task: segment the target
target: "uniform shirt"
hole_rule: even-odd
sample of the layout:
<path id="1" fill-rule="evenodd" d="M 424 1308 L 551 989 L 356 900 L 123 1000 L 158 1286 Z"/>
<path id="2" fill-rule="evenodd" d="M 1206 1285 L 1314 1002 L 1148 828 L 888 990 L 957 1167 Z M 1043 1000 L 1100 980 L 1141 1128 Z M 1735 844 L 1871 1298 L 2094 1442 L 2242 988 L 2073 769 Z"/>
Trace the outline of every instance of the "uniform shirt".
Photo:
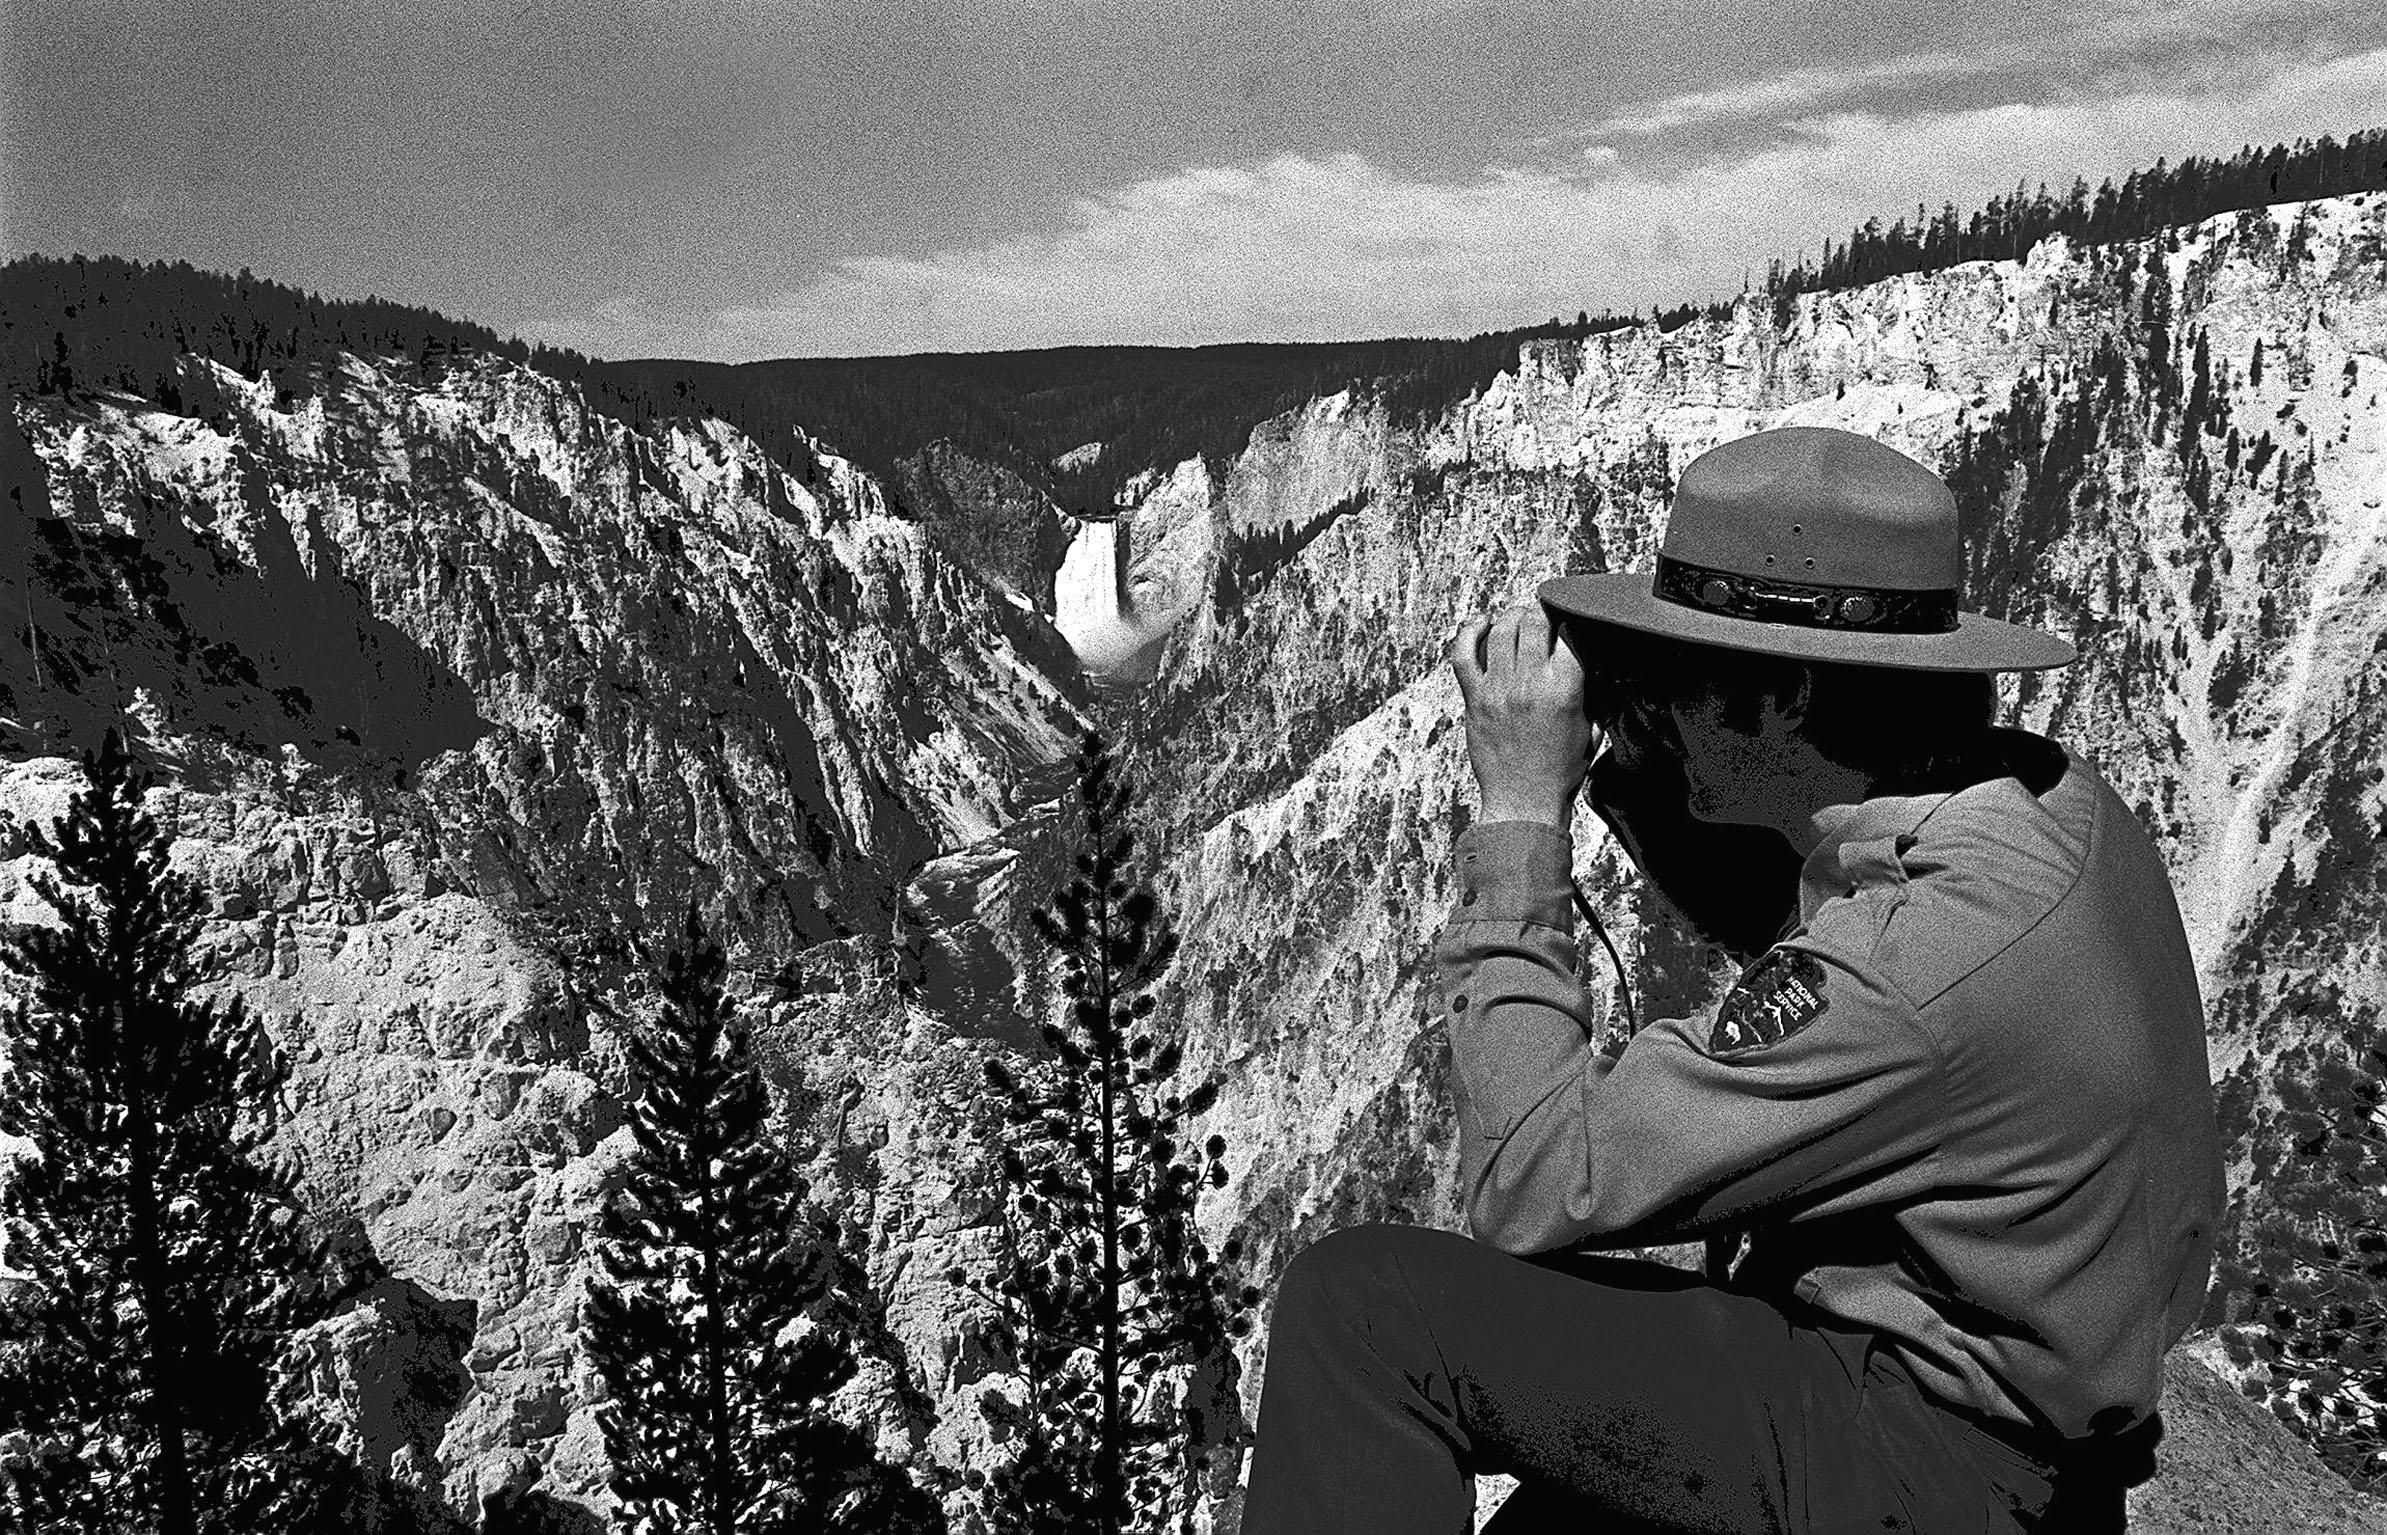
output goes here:
<path id="1" fill-rule="evenodd" d="M 2130 811 L 2088 763 L 2065 751 L 2060 777 L 2039 796 L 2010 776 L 1941 795 L 1881 798 L 1830 808 L 1800 874 L 1797 926 L 1754 964 L 1714 1018 L 1657 1020 L 1612 1056 L 1593 1043 L 1596 1006 L 1575 977 L 1567 834 L 1532 822 L 1481 823 L 1459 836 L 1460 904 L 1435 945 L 1435 996 L 1452 1040 L 1465 1212 L 1472 1234 L 1511 1253 L 1673 1242 L 1740 1228 L 1752 1239 L 1734 1283 L 1791 1295 L 1885 1337 L 1925 1386 L 1959 1406 L 2075 1436 L 2130 1428 L 2155 1408 L 2162 1356 L 2200 1310 L 2224 1188 L 2198 990 L 2174 896 L 2158 854 Z"/>

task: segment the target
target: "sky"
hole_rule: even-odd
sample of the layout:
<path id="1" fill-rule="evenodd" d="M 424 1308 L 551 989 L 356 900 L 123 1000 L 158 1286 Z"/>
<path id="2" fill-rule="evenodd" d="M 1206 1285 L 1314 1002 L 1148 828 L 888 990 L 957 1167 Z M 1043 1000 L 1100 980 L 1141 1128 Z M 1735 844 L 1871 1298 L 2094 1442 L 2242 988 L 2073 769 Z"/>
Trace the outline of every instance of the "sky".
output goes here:
<path id="1" fill-rule="evenodd" d="M 1998 6 L 1871 0 L 1827 8 L 1666 0 L 946 0 L 942 3 L 713 0 L 0 0 L 0 250 L 186 260 L 354 298 L 376 292 L 602 356 L 763 357 L 1476 333 L 1550 318 L 1714 299 L 1860 223 L 2085 175 L 2092 185 L 2157 160 L 2387 126 L 2387 2 L 2006 0 Z"/>

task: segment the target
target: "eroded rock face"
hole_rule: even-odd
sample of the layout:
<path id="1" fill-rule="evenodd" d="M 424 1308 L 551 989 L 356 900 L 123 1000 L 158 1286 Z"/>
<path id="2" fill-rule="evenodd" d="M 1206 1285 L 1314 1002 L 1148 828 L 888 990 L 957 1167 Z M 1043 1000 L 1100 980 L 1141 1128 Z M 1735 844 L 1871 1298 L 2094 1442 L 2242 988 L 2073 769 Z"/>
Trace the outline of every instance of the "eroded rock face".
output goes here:
<path id="1" fill-rule="evenodd" d="M 124 702 L 172 771 L 155 802 L 218 904 L 207 937 L 223 988 L 247 995 L 298 1062 L 296 1126 L 320 1198 L 354 1212 L 394 1283 L 327 1349 L 334 1379 L 444 1356 L 442 1306 L 471 1302 L 465 1393 L 368 1408 L 373 1445 L 461 1513 L 485 1495 L 603 1502 L 595 1384 L 569 1344 L 589 1225 L 624 1156 L 618 1028 L 648 1003 L 630 940 L 670 934 L 693 895 L 728 936 L 788 1144 L 862 1240 L 885 1306 L 852 1407 L 896 1454 L 961 1469 L 990 1453 L 971 1402 L 1004 1379 L 971 1309 L 939 1276 L 989 1255 L 981 1061 L 1026 1042 L 1052 999 L 1023 915 L 1067 874 L 1068 658 L 1033 603 L 977 579 L 837 460 L 794 479 L 723 427 L 631 434 L 532 374 L 477 362 L 434 381 L 359 363 L 330 401 L 277 411 L 269 389 L 193 364 L 207 419 L 40 399 L 19 406 L 44 482 L 0 508 L 0 613 L 33 604 L 40 650 L 0 637 L 9 809 L 54 816 L 72 779 L 58 755 Z M 1055 570 L 1058 628 L 1120 690 L 1145 846 L 1185 944 L 1161 1004 L 1226 1090 L 1197 1133 L 1226 1135 L 1234 1180 L 1202 1204 L 1210 1239 L 1242 1236 L 1262 1287 L 1303 1243 L 1359 1219 L 1456 1224 L 1447 1044 L 1421 1006 L 1426 950 L 1451 901 L 1447 840 L 1474 801 L 1443 648 L 1456 622 L 1563 571 L 1647 567 L 1675 471 L 1714 442 L 1771 424 L 1838 424 L 1882 436 L 1969 486 L 1976 603 L 2077 636 L 2083 662 L 2007 698 L 2013 716 L 2096 757 L 2163 841 L 2190 920 L 2235 1134 L 2261 1128 L 2268 1070 L 2324 1010 L 2380 1006 L 2381 631 L 2387 630 L 2387 218 L 2354 201 L 2316 205 L 2290 258 L 2291 206 L 2104 253 L 2065 248 L 1800 300 L 1786 329 L 1749 304 L 1726 320 L 1527 345 L 1512 372 L 1424 421 L 1395 421 L 1362 390 L 1269 422 L 1221 478 L 1196 461 L 1137 481 L 1097 550 L 1089 527 Z M 2182 1355 L 2166 1388 L 2180 1421 L 2136 1528 L 2192 1529 L 2235 1457 L 2308 1474 L 2301 1450 Z M 1576 872 L 1615 930 L 1645 1011 L 1699 1008 L 1728 977 L 1582 817 Z M 2175 366 L 2197 331 L 2225 370 L 2193 472 L 2148 349 L 2147 285 L 2163 285 Z M 30 919 L 21 849 L 0 846 L 0 899 Z M 2306 1528 L 2254 1502 L 2234 1528 Z M 1265 1365 L 1258 1333 L 1241 1358 L 1247 1406 Z M 1595 949 L 1584 968 L 1595 995 L 1617 995 Z"/>
<path id="2" fill-rule="evenodd" d="M 951 562 L 919 526 L 888 515 L 877 487 L 830 458 L 799 481 L 725 427 L 631 433 L 544 378 L 494 361 L 424 379 L 354 363 L 329 398 L 277 410 L 275 390 L 186 358 L 199 420 L 112 401 L 25 401 L 15 416 L 41 474 L 17 484 L 0 572 L 7 610 L 37 615 L 39 652 L 17 640 L 1 706 L 0 807 L 47 823 L 79 781 L 66 756 L 122 716 L 164 771 L 149 803 L 212 904 L 202 946 L 215 989 L 241 996 L 294 1061 L 290 1126 L 317 1209 L 351 1216 L 386 1278 L 314 1344 L 319 1372 L 372 1461 L 468 1517 L 487 1493 L 537 1495 L 603 1504 L 596 1382 L 573 1342 L 591 1225 L 627 1154 L 619 1030 L 651 1005 L 635 945 L 671 939 L 694 902 L 737 954 L 789 1119 L 832 1199 L 868 1199 L 896 1105 L 919 1097 L 892 957 L 913 870 L 1007 827 L 1075 742 L 1066 653 L 1043 618 Z M 854 1409 L 905 1442 L 930 1419 L 890 1340 L 853 1391 Z M 0 903 L 18 920 L 42 920 L 22 844 L 0 846 Z M 920 1256 L 864 1221 L 861 1239 L 884 1273 Z"/>
<path id="3" fill-rule="evenodd" d="M 2156 1451 L 2157 1475 L 2130 1495 L 2130 1529 L 2158 1534 L 2212 1531 L 2314 1532 L 2318 1535 L 2372 1535 L 2387 1527 L 2387 1502 L 2354 1493 L 2306 1445 L 2287 1434 L 2270 1414 L 2231 1390 L 2221 1371 L 2227 1367 L 2205 1344 L 2192 1343 L 2176 1350 L 2166 1364 L 2162 1410 L 2166 1432 Z"/>
<path id="4" fill-rule="evenodd" d="M 943 439 L 928 444 L 899 465 L 897 490 L 907 511 L 931 530 L 939 546 L 983 579 L 1016 592 L 1037 611 L 1050 617 L 1054 604 L 1054 577 L 1070 535 L 1071 521 L 1014 467 L 980 461 Z"/>
<path id="5" fill-rule="evenodd" d="M 446 1508 L 440 1457 L 454 1412 L 475 1389 L 475 1372 L 466 1364 L 477 1322 L 477 1303 L 467 1298 L 444 1299 L 414 1280 L 385 1275 L 351 1296 L 335 1318 L 308 1331 L 297 1352 L 309 1391 L 338 1405 L 337 1420 L 352 1426 L 354 1450 L 363 1464 L 388 1469 L 399 1484 L 417 1493 L 420 1515 L 434 1516 Z"/>

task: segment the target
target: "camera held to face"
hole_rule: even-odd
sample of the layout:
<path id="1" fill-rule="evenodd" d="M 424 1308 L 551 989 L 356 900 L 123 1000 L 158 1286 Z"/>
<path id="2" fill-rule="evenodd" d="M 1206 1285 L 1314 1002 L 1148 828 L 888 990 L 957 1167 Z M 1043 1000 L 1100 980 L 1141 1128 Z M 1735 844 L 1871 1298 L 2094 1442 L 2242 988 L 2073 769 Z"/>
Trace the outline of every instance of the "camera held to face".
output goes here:
<path id="1" fill-rule="evenodd" d="M 1554 610 L 1551 618 L 1578 661 L 1583 677 L 1582 710 L 1594 729 L 1594 753 L 1615 757 L 1623 768 L 1634 768 L 1648 755 L 1677 749 L 1668 706 L 1683 681 L 1679 659 L 1666 654 L 1674 647 L 1609 626 L 1594 626 Z"/>

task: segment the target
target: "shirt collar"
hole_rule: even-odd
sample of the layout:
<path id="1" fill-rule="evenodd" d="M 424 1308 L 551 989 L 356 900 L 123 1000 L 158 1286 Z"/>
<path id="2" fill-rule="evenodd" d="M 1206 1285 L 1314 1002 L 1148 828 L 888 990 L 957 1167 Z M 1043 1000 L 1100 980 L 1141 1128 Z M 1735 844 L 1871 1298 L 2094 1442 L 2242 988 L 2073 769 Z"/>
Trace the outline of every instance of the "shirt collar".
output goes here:
<path id="1" fill-rule="evenodd" d="M 1829 806 L 1817 812 L 1814 821 L 1822 836 L 1801 867 L 1798 921 L 1806 924 L 1823 901 L 1849 894 L 1852 881 L 1847 850 L 1869 843 L 1892 840 L 1916 832 L 1924 820 L 1952 798 L 1964 797 L 1968 803 L 2001 803 L 2026 814 L 2034 810 L 2047 817 L 2048 807 L 2018 776 L 2026 755 L 2056 750 L 2065 761 L 2058 783 L 2070 782 L 2079 768 L 2077 760 L 2047 739 L 2020 730 L 1992 731 L 1993 747 L 2008 765 L 2018 770 L 1978 781 L 1958 791 L 1906 796 L 1883 796 L 1859 802 Z"/>
<path id="2" fill-rule="evenodd" d="M 1806 924 L 1825 900 L 1850 894 L 1851 877 L 1842 860 L 1843 851 L 1854 845 L 1890 839 L 1909 832 L 1950 796 L 1944 793 L 1914 796 L 1885 796 L 1854 803 L 1829 806 L 1816 813 L 1815 823 L 1823 837 L 1805 859 L 1801 871 L 1798 921 Z"/>

